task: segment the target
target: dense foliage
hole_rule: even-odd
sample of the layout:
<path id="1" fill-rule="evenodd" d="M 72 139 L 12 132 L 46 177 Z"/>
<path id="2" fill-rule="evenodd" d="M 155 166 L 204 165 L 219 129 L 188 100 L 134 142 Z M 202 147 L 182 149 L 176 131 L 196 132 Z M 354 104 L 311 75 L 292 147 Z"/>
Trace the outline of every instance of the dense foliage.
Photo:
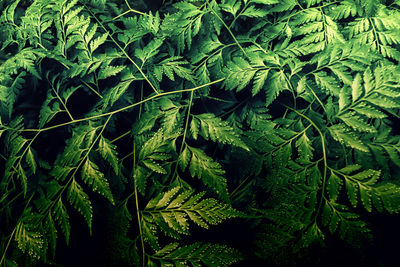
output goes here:
<path id="1" fill-rule="evenodd" d="M 105 235 L 104 266 L 223 266 L 251 258 L 292 266 L 308 249 L 331 238 L 344 240 L 353 246 L 360 246 L 371 237 L 367 213 L 393 214 L 400 212 L 400 186 L 397 177 L 400 164 L 400 138 L 394 124 L 399 123 L 400 93 L 400 1 L 358 0 L 190 0 L 140 1 L 90 0 L 5 0 L 0 2 L 0 165 L 3 172 L 0 180 L 0 266 L 33 266 L 39 263 L 56 264 L 59 247 L 69 243 L 77 220 L 84 220 L 91 235 Z M 201 236 L 219 224 L 225 225 L 231 221 L 238 223 L 250 236 L 249 251 L 241 251 L 223 240 L 207 240 Z M 227 234 L 239 236 L 236 230 Z M 95 231 L 97 224 L 104 232 Z"/>

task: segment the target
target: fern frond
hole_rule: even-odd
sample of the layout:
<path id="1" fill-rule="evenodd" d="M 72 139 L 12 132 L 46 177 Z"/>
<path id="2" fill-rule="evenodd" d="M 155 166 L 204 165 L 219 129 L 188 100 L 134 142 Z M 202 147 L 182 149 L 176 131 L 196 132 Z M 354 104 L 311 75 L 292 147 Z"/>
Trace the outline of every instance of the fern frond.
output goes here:
<path id="1" fill-rule="evenodd" d="M 215 225 L 220 223 L 227 219 L 238 217 L 239 213 L 227 204 L 218 202 L 216 199 L 210 198 L 202 198 L 206 192 L 203 192 L 195 195 L 193 190 L 182 191 L 181 188 L 176 187 L 165 193 L 161 193 L 155 198 L 149 201 L 142 213 L 144 225 L 146 223 L 145 229 L 151 228 L 150 224 L 155 226 L 167 235 L 179 239 L 181 234 L 189 235 L 189 220 L 203 228 L 207 228 L 211 225 Z M 152 238 L 153 238 L 154 234 L 150 232 L 144 232 Z"/>
<path id="2" fill-rule="evenodd" d="M 58 199 L 55 203 L 52 213 L 54 219 L 58 224 L 61 229 L 61 230 L 64 235 L 67 245 L 69 244 L 71 228 L 69 216 L 67 212 L 66 208 L 61 199 Z"/>
<path id="3" fill-rule="evenodd" d="M 361 141 L 355 133 L 342 124 L 335 124 L 337 125 L 330 126 L 328 129 L 330 133 L 334 140 L 338 141 L 339 143 L 344 144 L 349 147 L 365 152 L 369 152 L 369 150 L 367 146 Z"/>
<path id="4" fill-rule="evenodd" d="M 200 149 L 188 146 L 187 145 L 182 153 L 190 158 L 189 170 L 192 177 L 196 176 L 207 186 L 219 195 L 223 200 L 228 201 L 229 198 L 226 179 L 224 176 L 225 172 L 220 164 L 207 155 Z M 192 154 L 190 156 L 186 154 Z"/>
<path id="5" fill-rule="evenodd" d="M 53 23 L 54 17 L 54 11 L 52 10 L 55 5 L 53 1 L 37 1 L 30 5 L 27 9 L 24 16 L 21 18 L 22 22 L 22 27 L 24 32 L 28 38 L 31 43 L 36 47 L 47 47 L 51 44 L 51 40 L 52 36 L 50 28 Z"/>
<path id="6" fill-rule="evenodd" d="M 330 16 L 325 14 L 321 9 L 315 8 L 309 8 L 297 16 L 296 18 L 290 25 L 291 28 L 296 29 L 293 34 L 294 37 L 302 37 L 300 40 L 292 42 L 292 43 L 289 47 L 289 49 L 294 49 L 290 47 L 299 47 L 299 49 L 303 51 L 302 54 L 314 53 L 325 49 L 326 46 L 331 43 L 343 43 L 345 42 L 344 38 L 342 34 L 339 30 L 338 25 Z"/>
<path id="7" fill-rule="evenodd" d="M 380 171 L 370 169 L 366 170 L 361 170 L 361 165 L 350 165 L 337 171 L 333 170 L 334 174 L 334 179 L 337 180 L 337 174 L 344 179 L 344 182 L 348 198 L 353 207 L 357 207 L 360 198 L 363 207 L 371 213 L 373 205 L 379 212 L 385 210 L 391 213 L 395 213 L 400 211 L 400 202 L 396 196 L 400 189 L 398 186 L 390 183 L 377 183 L 380 178 Z M 336 181 L 336 188 L 333 188 L 334 184 L 331 185 L 332 189 L 330 190 L 340 191 L 340 188 L 343 183 Z"/>
<path id="8" fill-rule="evenodd" d="M 36 223 L 36 219 L 33 215 L 29 214 L 29 210 L 26 210 L 22 218 L 18 222 L 15 229 L 15 239 L 18 245 L 18 248 L 24 252 L 35 258 L 40 258 L 44 257 L 46 249 L 43 233 L 39 230 Z"/>
<path id="9" fill-rule="evenodd" d="M 179 2 L 174 4 L 174 7 L 179 11 L 166 17 L 163 22 L 162 27 L 164 31 L 169 32 L 173 35 L 179 37 L 176 42 L 177 42 L 178 53 L 180 54 L 184 51 L 186 47 L 189 49 L 191 48 L 193 38 L 199 33 L 200 27 L 202 23 L 202 19 L 205 13 L 205 12 L 195 5 L 191 3 L 187 2 Z"/>
<path id="10" fill-rule="evenodd" d="M 191 132 L 195 133 L 199 132 L 202 137 L 206 140 L 210 139 L 215 142 L 219 142 L 223 144 L 227 144 L 237 146 L 242 148 L 246 150 L 249 150 L 245 143 L 240 139 L 238 131 L 233 128 L 226 122 L 217 117 L 213 114 L 209 113 L 204 113 L 199 115 L 194 115 L 191 124 Z M 197 139 L 197 134 L 194 134 L 192 138 Z"/>
<path id="11" fill-rule="evenodd" d="M 112 204 L 115 204 L 113 196 L 110 189 L 109 184 L 103 173 L 99 171 L 99 167 L 93 162 L 88 158 L 87 158 L 84 163 L 82 167 L 81 176 L 82 176 L 82 180 L 87 184 L 96 192 L 102 195 L 108 199 Z"/>
<path id="12" fill-rule="evenodd" d="M 343 205 L 334 202 L 330 202 L 326 201 L 324 205 L 321 217 L 322 217 L 322 225 L 327 226 L 332 234 L 338 231 L 341 238 L 348 241 L 350 243 L 355 244 L 359 243 L 364 240 L 360 240 L 362 237 L 366 239 L 371 238 L 371 232 L 366 223 L 360 219 L 359 215 L 349 211 L 347 207 Z"/>
<path id="13" fill-rule="evenodd" d="M 90 234 L 92 231 L 92 222 L 93 212 L 91 202 L 89 199 L 88 195 L 84 192 L 82 186 L 77 183 L 75 179 L 72 179 L 72 180 L 67 189 L 67 198 L 70 203 L 85 219 L 89 228 Z"/>
<path id="14" fill-rule="evenodd" d="M 118 155 L 116 150 L 116 146 L 109 141 L 109 140 L 102 136 L 101 135 L 100 140 L 98 146 L 99 152 L 105 161 L 106 160 L 111 165 L 116 175 L 117 173 L 117 176 L 119 172 L 118 159 Z"/>
<path id="15" fill-rule="evenodd" d="M 366 69 L 363 75 L 357 74 L 352 83 L 351 91 L 345 87 L 340 91 L 339 98 L 339 103 L 338 113 L 335 117 L 343 121 L 347 126 L 353 128 L 355 131 L 377 133 L 377 129 L 372 124 L 367 122 L 368 120 L 385 118 L 386 114 L 378 109 L 387 110 L 397 107 L 396 101 L 400 95 L 396 86 L 392 86 L 392 81 L 395 79 L 396 75 L 388 74 L 384 74 L 382 68 L 378 67 L 373 71 L 369 68 Z"/>
<path id="16" fill-rule="evenodd" d="M 163 265 L 171 264 L 175 266 L 198 266 L 204 265 L 209 266 L 228 266 L 240 260 L 241 256 L 237 250 L 224 245 L 205 243 L 196 243 L 180 247 L 178 243 L 170 243 L 151 256 L 155 260 L 159 261 Z"/>
<path id="17" fill-rule="evenodd" d="M 378 1 L 372 1 L 368 0 L 369 3 L 364 6 L 367 17 L 357 19 L 353 22 L 349 24 L 348 29 L 349 38 L 352 38 L 361 44 L 366 44 L 383 56 L 389 58 L 394 59 L 398 61 L 400 58 L 400 53 L 396 46 L 400 41 L 400 35 L 398 30 L 399 24 L 396 22 L 400 16 L 400 12 L 396 12 L 389 14 L 381 9 L 373 7 L 378 3 L 371 3 L 374 2 L 380 2 Z M 369 17 L 373 13 L 377 13 L 378 17 Z"/>

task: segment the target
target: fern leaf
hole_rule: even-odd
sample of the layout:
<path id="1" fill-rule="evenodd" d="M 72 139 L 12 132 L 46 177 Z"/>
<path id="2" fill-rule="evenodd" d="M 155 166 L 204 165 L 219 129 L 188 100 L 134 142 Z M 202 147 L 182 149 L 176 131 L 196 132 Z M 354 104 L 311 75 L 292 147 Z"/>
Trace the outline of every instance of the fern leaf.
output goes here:
<path id="1" fill-rule="evenodd" d="M 92 206 L 88 196 L 83 190 L 81 186 L 74 180 L 73 178 L 67 190 L 67 196 L 68 200 L 71 204 L 78 212 L 82 214 L 86 221 L 89 228 L 90 233 L 91 233 L 92 225 L 92 217 L 93 215 Z"/>
<path id="2" fill-rule="evenodd" d="M 333 125 L 328 128 L 330 133 L 335 140 L 345 145 L 364 152 L 368 152 L 369 150 L 367 146 L 356 136 L 354 132 L 353 132 L 343 125 L 341 124 L 336 124 L 338 125 Z"/>
<path id="3" fill-rule="evenodd" d="M 105 178 L 103 173 L 99 171 L 99 167 L 93 162 L 92 162 L 88 157 L 82 167 L 82 180 L 87 184 L 96 192 L 102 195 L 108 199 L 112 204 L 115 204 L 114 201 L 109 185 L 108 181 Z"/>
<path id="4" fill-rule="evenodd" d="M 108 33 L 105 33 L 95 39 L 92 40 L 90 44 L 90 52 L 93 53 L 100 45 L 104 44 L 107 39 L 108 35 Z M 86 41 L 88 42 L 93 38 L 90 36 L 94 35 L 94 33 L 90 33 L 89 36 L 86 37 Z M 93 27 L 92 32 L 95 32 L 95 27 Z M 96 25 L 95 23 L 94 25 Z"/>
<path id="5" fill-rule="evenodd" d="M 352 98 L 353 102 L 357 101 L 359 98 L 363 93 L 363 91 L 361 85 L 361 79 L 362 79 L 360 74 L 358 73 L 355 78 L 352 84 Z"/>
<path id="6" fill-rule="evenodd" d="M 136 49 L 135 52 L 135 56 L 141 60 L 143 65 L 149 58 L 153 57 L 159 53 L 159 49 L 160 47 L 163 43 L 163 39 L 154 39 L 148 43 L 143 49 Z"/>
<path id="7" fill-rule="evenodd" d="M 15 229 L 15 233 L 14 237 L 18 245 L 18 248 L 32 256 L 37 258 L 41 258 L 44 256 L 46 249 L 43 233 L 37 230 L 37 225 L 35 225 L 35 219 L 33 215 L 26 211 L 23 216 L 18 222 Z"/>
<path id="8" fill-rule="evenodd" d="M 338 81 L 332 76 L 328 76 L 325 71 L 321 71 L 313 74 L 315 79 L 316 84 L 320 86 L 323 90 L 327 91 L 328 93 L 334 96 L 339 96 L 339 94 L 340 90 Z"/>
<path id="9" fill-rule="evenodd" d="M 146 160 L 141 161 L 144 165 L 152 171 L 158 173 L 163 174 L 167 174 L 167 171 L 163 168 L 157 163 L 154 161 L 150 159 L 146 159 Z"/>
<path id="10" fill-rule="evenodd" d="M 279 72 L 274 72 L 270 77 L 269 86 L 266 87 L 266 106 L 269 106 L 276 98 L 279 94 L 281 92 L 285 90 L 289 90 L 288 84 L 287 82 L 285 73 L 282 71 L 277 71 Z"/>
<path id="11" fill-rule="evenodd" d="M 370 231 L 368 228 L 366 223 L 359 218 L 360 216 L 356 214 L 349 211 L 346 206 L 332 202 L 326 201 L 323 208 L 322 217 L 322 221 L 324 225 L 329 227 L 329 231 L 332 233 L 339 232 L 342 239 L 346 239 L 348 242 L 355 244 L 356 242 L 360 242 L 360 236 L 369 237 Z"/>
<path id="12" fill-rule="evenodd" d="M 203 183 L 218 194 L 223 200 L 228 201 L 229 197 L 228 193 L 227 188 L 226 180 L 224 176 L 225 172 L 222 168 L 221 165 L 208 156 L 201 150 L 193 147 L 187 146 L 192 154 L 189 167 L 189 170 L 192 177 L 196 176 L 201 179 Z"/>
<path id="13" fill-rule="evenodd" d="M 154 258 L 158 259 L 164 264 L 170 264 L 176 266 L 185 266 L 189 263 L 193 266 L 199 266 L 203 265 L 208 266 L 228 266 L 240 260 L 242 255 L 236 250 L 232 248 L 228 247 L 224 245 L 205 243 L 196 243 L 189 245 L 181 246 L 177 243 L 170 243 L 158 251 L 154 254 Z"/>
<path id="14" fill-rule="evenodd" d="M 253 3 L 268 5 L 277 4 L 280 2 L 277 0 L 249 0 Z"/>
<path id="15" fill-rule="evenodd" d="M 311 141 L 308 137 L 306 133 L 305 133 L 301 135 L 296 142 L 296 146 L 298 150 L 299 156 L 300 158 L 305 160 L 308 161 L 312 159 L 313 155 L 314 148 L 313 147 Z"/>
<path id="16" fill-rule="evenodd" d="M 331 15 L 334 20 L 346 19 L 347 18 L 356 16 L 357 12 L 357 7 L 356 2 L 352 1 L 346 1 L 348 0 L 344 1 L 341 1 L 341 3 L 335 7 L 336 8 L 331 11 Z"/>
<path id="17" fill-rule="evenodd" d="M 139 162 L 148 168 L 148 169 L 157 173 L 165 174 L 166 173 L 165 169 L 161 165 L 161 161 L 165 161 L 171 157 L 168 152 L 172 149 L 171 148 L 166 141 L 169 141 L 173 139 L 177 136 L 177 133 L 171 133 L 169 134 L 160 129 L 158 132 L 143 145 L 139 153 Z"/>
<path id="18" fill-rule="evenodd" d="M 348 112 L 345 114 L 340 116 L 339 118 L 348 126 L 352 128 L 357 131 L 363 132 L 367 132 L 376 133 L 377 131 L 377 129 L 366 122 L 365 122 L 363 118 L 355 114 L 357 113 L 353 112 Z"/>
<path id="19" fill-rule="evenodd" d="M 18 177 L 21 183 L 23 193 L 25 197 L 28 189 L 28 182 L 27 173 L 26 175 L 25 171 L 19 163 L 18 166 Z"/>
<path id="20" fill-rule="evenodd" d="M 365 11 L 365 15 L 368 17 L 373 15 L 378 9 L 378 7 L 380 3 L 380 1 L 366 0 L 361 0 L 361 5 L 364 9 Z"/>
<path id="21" fill-rule="evenodd" d="M 271 11 L 276 12 L 288 11 L 293 10 L 293 8 L 297 5 L 296 1 L 292 0 L 282 0 L 284 1 L 279 1 L 279 4 L 278 4 L 271 9 Z"/>
<path id="22" fill-rule="evenodd" d="M 262 88 L 263 88 L 264 84 L 267 79 L 269 72 L 269 70 L 265 70 L 267 71 L 260 71 L 256 73 L 254 80 L 254 85 L 252 91 L 252 95 L 254 96 L 259 93 Z"/>
<path id="23" fill-rule="evenodd" d="M 7 23 L 5 22 L 15 23 L 14 19 L 15 13 L 15 11 L 20 1 L 21 0 L 16 0 L 10 5 L 6 7 L 2 14 L 0 18 L 0 23 Z"/>
<path id="24" fill-rule="evenodd" d="M 143 217 L 146 224 L 154 224 L 161 230 L 172 237 L 179 238 L 179 234 L 189 234 L 189 226 L 188 222 L 191 221 L 202 227 L 207 228 L 211 225 L 216 225 L 227 219 L 239 216 L 239 213 L 226 204 L 220 203 L 216 200 L 211 198 L 202 199 L 205 192 L 193 195 L 194 191 L 190 190 L 182 192 L 181 188 L 177 187 L 165 193 L 162 193 L 148 203 L 143 211 Z"/>
<path id="25" fill-rule="evenodd" d="M 185 171 L 190 161 L 191 154 L 190 150 L 186 147 L 185 147 L 182 152 L 179 156 L 178 160 L 179 166 L 180 166 L 182 171 Z"/>
<path id="26" fill-rule="evenodd" d="M 98 146 L 99 147 L 99 151 L 104 160 L 108 161 L 108 162 L 112 167 L 116 175 L 117 173 L 117 176 L 119 172 L 118 159 L 118 155 L 116 150 L 116 146 L 113 144 L 107 139 L 102 136 L 101 135 L 100 140 Z"/>
<path id="27" fill-rule="evenodd" d="M 99 72 L 98 75 L 98 79 L 105 79 L 116 75 L 126 68 L 126 66 L 113 66 L 107 65 L 109 66 L 102 67 Z"/>
<path id="28" fill-rule="evenodd" d="M 37 166 L 36 161 L 34 155 L 32 151 L 33 149 L 30 147 L 29 146 L 27 153 L 26 151 L 25 159 L 27 163 L 30 167 L 32 171 L 33 174 L 37 173 L 36 172 Z"/>
<path id="29" fill-rule="evenodd" d="M 400 202 L 395 195 L 400 191 L 400 187 L 394 185 L 389 183 L 377 183 L 380 178 L 381 171 L 371 170 L 373 169 L 364 170 L 360 170 L 361 166 L 357 165 L 349 165 L 337 172 L 344 178 L 348 197 L 353 207 L 357 207 L 359 198 L 363 206 L 368 212 L 372 211 L 373 204 L 379 212 L 385 209 L 391 213 L 398 212 L 400 209 Z"/>
<path id="30" fill-rule="evenodd" d="M 244 142 L 240 139 L 239 134 L 235 133 L 238 131 L 233 128 L 226 122 L 211 113 L 204 113 L 199 115 L 193 116 L 193 120 L 197 120 L 192 125 L 201 125 L 200 134 L 204 139 L 208 140 L 210 139 L 215 142 L 219 142 L 223 144 L 228 144 L 243 148 L 249 152 L 249 149 Z M 198 130 L 193 129 L 192 131 L 196 132 Z"/>
<path id="31" fill-rule="evenodd" d="M 332 201 L 336 201 L 338 197 L 343 185 L 343 181 L 333 172 L 331 172 L 331 174 L 327 182 L 327 190 L 329 197 Z"/>
<path id="32" fill-rule="evenodd" d="M 225 79 L 223 85 L 226 89 L 231 90 L 235 89 L 239 91 L 243 90 L 250 82 L 256 73 L 257 70 L 252 67 L 249 62 L 242 58 L 238 57 L 233 59 L 233 61 L 228 62 L 226 67 L 224 70 L 225 75 Z"/>
<path id="33" fill-rule="evenodd" d="M 200 27 L 204 13 L 200 8 L 193 4 L 188 2 L 178 2 L 173 5 L 179 11 L 165 18 L 162 27 L 167 30 L 171 31 L 171 34 L 178 37 L 177 40 L 177 48 L 179 54 L 183 52 L 187 46 L 190 50 L 193 38 L 199 33 Z"/>
<path id="34" fill-rule="evenodd" d="M 69 220 L 69 216 L 67 212 L 66 208 L 61 199 L 58 199 L 55 203 L 54 207 L 52 211 L 53 217 L 60 227 L 65 238 L 67 245 L 69 244 L 71 228 Z"/>
<path id="35" fill-rule="evenodd" d="M 107 91 L 103 99 L 103 109 L 105 109 L 107 107 L 114 105 L 114 103 L 118 101 L 128 89 L 131 84 L 133 81 L 134 80 L 130 80 L 126 81 L 123 81 L 119 83 L 115 86 L 109 89 L 108 93 Z"/>

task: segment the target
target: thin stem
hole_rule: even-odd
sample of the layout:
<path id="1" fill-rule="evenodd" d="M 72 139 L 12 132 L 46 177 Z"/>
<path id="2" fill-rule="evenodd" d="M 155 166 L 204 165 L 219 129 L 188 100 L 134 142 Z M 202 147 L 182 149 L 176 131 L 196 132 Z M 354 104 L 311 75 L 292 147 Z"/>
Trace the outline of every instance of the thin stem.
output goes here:
<path id="1" fill-rule="evenodd" d="M 326 113 L 327 113 L 326 109 L 323 103 L 316 94 L 315 91 L 311 88 L 307 82 L 307 80 L 305 83 L 307 88 L 310 90 L 316 100 L 320 105 L 324 111 Z M 299 74 L 295 74 L 300 78 L 301 80 L 301 76 Z"/>
<path id="2" fill-rule="evenodd" d="M 250 178 L 250 176 L 247 176 L 234 190 L 230 193 L 230 197 L 231 197 L 245 184 Z"/>
<path id="3" fill-rule="evenodd" d="M 84 4 L 85 7 L 91 15 L 103 29 L 105 31 L 112 41 L 121 51 L 125 56 L 138 70 L 146 81 L 150 86 L 156 94 L 160 94 L 155 87 L 151 82 L 143 71 L 136 63 L 127 53 L 112 36 L 102 23 L 89 8 L 85 5 Z"/>
<path id="4" fill-rule="evenodd" d="M 235 42 L 242 51 L 245 56 L 248 57 L 245 51 L 238 41 L 235 36 L 232 32 L 229 27 L 224 21 L 215 11 L 212 7 L 211 9 L 211 12 L 218 18 L 227 30 Z"/>
<path id="5" fill-rule="evenodd" d="M 140 237 L 142 250 L 142 266 L 145 267 L 145 249 L 143 236 L 142 229 L 141 220 L 141 215 L 139 209 L 139 205 L 137 189 L 137 185 L 136 180 L 134 175 L 135 171 L 136 157 L 136 152 L 135 143 L 133 140 L 133 171 L 134 189 L 135 201 L 137 217 L 139 230 Z"/>
<path id="6" fill-rule="evenodd" d="M 87 150 L 85 155 L 82 159 L 81 158 L 79 163 L 75 168 L 75 169 L 70 178 L 63 187 L 57 194 L 58 194 L 56 198 L 53 199 L 60 199 L 65 190 L 67 189 L 69 184 L 75 179 L 75 176 L 77 172 L 82 165 L 86 160 L 93 149 L 94 145 L 97 143 L 105 129 L 108 123 L 112 116 L 113 115 L 109 115 L 100 132 L 89 148 Z M 55 200 L 50 203 L 44 210 L 43 208 L 42 214 L 45 214 L 46 212 L 51 210 L 51 209 L 55 204 L 57 200 Z"/>
<path id="7" fill-rule="evenodd" d="M 183 137 L 182 142 L 182 146 L 181 144 L 180 150 L 178 155 L 181 155 L 182 152 L 184 147 L 186 146 L 186 138 L 189 121 L 189 120 L 193 98 L 194 91 L 191 91 L 188 107 L 184 129 Z M 178 161 L 175 165 L 174 176 L 177 174 L 178 166 Z"/>
<path id="8" fill-rule="evenodd" d="M 113 143 L 121 139 L 131 133 L 130 129 L 129 131 L 128 131 L 121 135 L 110 141 L 110 143 Z"/>
<path id="9" fill-rule="evenodd" d="M 185 125 L 183 136 L 182 145 L 180 149 L 180 153 L 179 154 L 183 151 L 183 147 L 185 143 L 186 139 L 187 132 L 189 121 L 189 120 L 193 98 L 194 91 L 191 91 L 188 107 L 187 115 Z"/>
<path id="10" fill-rule="evenodd" d="M 40 129 L 27 129 L 17 130 L 15 131 L 22 132 L 42 132 L 68 125 L 75 123 L 91 120 L 107 116 L 116 114 L 123 111 L 130 109 L 139 105 L 146 102 L 156 98 L 168 95 L 179 93 L 195 91 L 204 87 L 210 86 L 210 85 L 218 83 L 224 80 L 222 77 L 221 79 L 204 84 L 193 88 L 173 91 L 160 93 L 138 102 L 113 111 L 97 115 L 85 118 L 80 119 L 76 119 L 72 121 L 67 122 L 44 128 Z M 15 129 L 4 126 L 5 130 L 15 130 Z"/>
<path id="11" fill-rule="evenodd" d="M 113 18 L 113 20 L 115 20 L 129 13 L 136 13 L 141 15 L 148 16 L 148 14 L 144 13 L 134 9 L 130 9 L 126 11 Z"/>
<path id="12" fill-rule="evenodd" d="M 7 244 L 4 251 L 2 255 L 2 257 L 0 261 L 0 267 L 5 259 L 6 253 L 11 243 L 11 242 L 16 230 L 16 227 L 15 227 L 12 232 L 9 239 L 8 240 Z"/>
<path id="13" fill-rule="evenodd" d="M 49 81 L 49 82 L 51 85 L 51 87 L 57 98 L 60 102 L 61 104 L 64 108 L 64 109 L 67 113 L 71 120 L 73 121 L 74 119 L 72 115 L 68 109 L 65 102 L 62 99 L 59 94 L 57 89 L 55 88 L 53 83 Z"/>
<path id="14" fill-rule="evenodd" d="M 128 154 L 119 160 L 122 162 L 126 159 L 130 157 L 132 154 L 133 156 L 133 152 L 132 152 L 128 153 Z"/>
<path id="15" fill-rule="evenodd" d="M 234 17 L 234 18 L 230 24 L 229 27 L 229 29 L 232 28 L 232 27 L 236 21 L 243 13 L 246 9 L 247 7 L 251 2 L 250 0 L 249 2 L 247 2 L 238 15 Z"/>
<path id="16" fill-rule="evenodd" d="M 8 249 L 15 234 L 16 230 L 17 227 L 14 227 L 13 231 L 12 232 L 5 248 L 4 251 L 0 260 L 0 267 L 5 259 L 6 254 Z M 21 214 L 23 214 L 27 208 L 31 201 L 34 195 L 34 193 L 33 193 L 28 200 L 24 208 L 24 209 Z M 20 220 L 21 218 L 21 217 L 20 217 L 17 222 L 17 226 Z"/>
<path id="17" fill-rule="evenodd" d="M 86 82 L 82 79 L 80 80 L 93 92 L 98 96 L 101 98 L 103 98 L 103 96 L 97 91 Z"/>
<path id="18" fill-rule="evenodd" d="M 22 191 L 20 192 L 10 200 L 7 202 L 8 207 L 9 206 L 24 193 Z M 7 206 L 3 206 L 0 210 L 1 213 L 5 208 Z"/>
<path id="19" fill-rule="evenodd" d="M 143 99 L 143 82 L 141 82 L 140 95 L 140 101 L 144 100 Z M 142 103 L 139 107 L 139 113 L 138 117 L 140 120 L 141 116 L 143 107 Z"/>
<path id="20" fill-rule="evenodd" d="M 321 192 L 321 199 L 318 205 L 318 206 L 317 210 L 315 214 L 314 221 L 315 222 L 321 210 L 324 197 L 325 197 L 325 191 L 327 174 L 327 170 L 328 166 L 327 161 L 326 147 L 325 143 L 325 139 L 322 132 L 318 126 L 309 118 L 303 114 L 292 108 L 285 105 L 286 108 L 294 112 L 305 119 L 310 122 L 310 123 L 317 131 L 321 138 L 321 142 L 323 157 L 323 161 L 324 165 L 323 170 L 323 176 Z"/>

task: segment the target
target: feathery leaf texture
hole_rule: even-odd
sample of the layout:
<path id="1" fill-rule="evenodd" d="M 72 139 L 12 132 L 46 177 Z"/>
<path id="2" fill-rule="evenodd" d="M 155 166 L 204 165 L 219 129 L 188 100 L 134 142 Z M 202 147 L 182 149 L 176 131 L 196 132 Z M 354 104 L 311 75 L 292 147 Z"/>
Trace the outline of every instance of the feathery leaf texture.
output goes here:
<path id="1" fill-rule="evenodd" d="M 350 0 L 339 1 L 317 0 L 197 0 L 154 1 L 56 0 L 0 1 L 0 190 L 0 266 L 26 266 L 58 264 L 60 238 L 68 242 L 73 238 L 76 220 L 85 220 L 90 233 L 97 223 L 108 228 L 104 251 L 105 265 L 132 266 L 226 266 L 244 258 L 244 266 L 256 258 L 266 265 L 291 266 L 308 260 L 303 256 L 328 240 L 343 239 L 356 248 L 372 237 L 377 223 L 363 213 L 399 214 L 400 210 L 399 174 L 400 160 L 399 112 L 400 106 L 400 1 Z M 202 231 L 233 218 L 238 225 L 250 228 L 255 237 L 232 248 L 222 240 L 211 244 Z M 221 236 L 240 237 L 230 226 L 222 228 Z M 312 255 L 322 262 L 324 256 Z M 106 201 L 97 201 L 97 193 Z M 189 224 L 201 226 L 196 230 Z M 241 256 L 241 248 L 248 252 Z"/>
<path id="2" fill-rule="evenodd" d="M 228 247 L 224 245 L 205 243 L 195 243 L 185 246 L 181 246 L 177 243 L 170 243 L 158 251 L 153 255 L 155 259 L 159 260 L 162 265 L 172 264 L 176 266 L 200 266 L 204 265 L 209 266 L 228 266 L 236 262 L 241 259 L 240 253 L 236 250 Z"/>
<path id="3" fill-rule="evenodd" d="M 181 234 L 189 235 L 189 222 L 191 221 L 201 227 L 207 228 L 211 225 L 216 225 L 228 219 L 237 217 L 241 214 L 227 204 L 221 203 L 217 200 L 213 198 L 203 198 L 205 192 L 194 194 L 194 190 L 183 190 L 179 187 L 175 187 L 169 191 L 159 194 L 157 197 L 150 200 L 142 212 L 144 228 L 146 230 L 145 235 L 150 243 L 154 243 L 156 238 L 154 230 L 159 229 L 164 233 L 169 236 L 179 239 Z"/>

